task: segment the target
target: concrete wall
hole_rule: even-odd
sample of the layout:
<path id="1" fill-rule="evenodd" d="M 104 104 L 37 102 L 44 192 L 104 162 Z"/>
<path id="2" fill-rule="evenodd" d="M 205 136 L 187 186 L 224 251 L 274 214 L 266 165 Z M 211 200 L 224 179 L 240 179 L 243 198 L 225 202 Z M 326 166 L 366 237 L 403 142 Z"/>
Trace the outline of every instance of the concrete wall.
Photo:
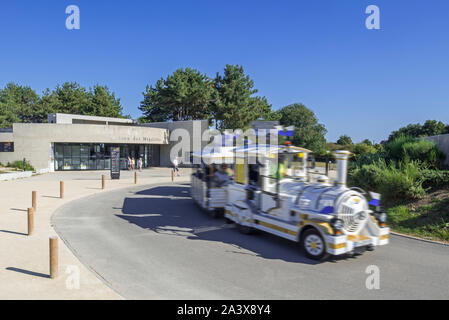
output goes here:
<path id="1" fill-rule="evenodd" d="M 195 120 L 193 121 L 160 122 L 142 124 L 139 126 L 158 128 L 164 128 L 170 130 L 170 139 L 173 140 L 181 131 L 176 129 L 182 129 L 186 131 L 190 137 L 190 144 L 189 148 L 191 152 L 201 151 L 207 144 L 209 142 L 201 141 L 201 138 L 204 132 L 209 129 L 209 125 L 207 120 Z M 170 141 L 169 145 L 161 145 L 160 152 L 160 166 L 172 166 L 172 162 L 170 158 L 170 153 L 172 149 L 180 140 L 180 139 L 174 141 Z M 178 154 L 184 159 L 185 155 Z"/>
<path id="2" fill-rule="evenodd" d="M 446 159 L 444 163 L 445 167 L 449 167 L 449 134 L 445 134 L 443 135 L 433 136 L 425 138 L 436 143 L 439 147 L 446 155 Z"/>
<path id="3" fill-rule="evenodd" d="M 0 162 L 4 163 L 11 162 L 25 158 L 38 170 L 45 169 L 53 169 L 54 167 L 51 157 L 51 146 L 55 143 L 99 143 L 122 144 L 154 144 L 163 145 L 168 143 L 169 134 L 168 130 L 157 128 L 153 128 L 133 126 L 89 125 L 81 124 L 13 124 L 13 133 L 0 133 L 0 142 L 14 142 L 14 152 L 0 152 Z"/>

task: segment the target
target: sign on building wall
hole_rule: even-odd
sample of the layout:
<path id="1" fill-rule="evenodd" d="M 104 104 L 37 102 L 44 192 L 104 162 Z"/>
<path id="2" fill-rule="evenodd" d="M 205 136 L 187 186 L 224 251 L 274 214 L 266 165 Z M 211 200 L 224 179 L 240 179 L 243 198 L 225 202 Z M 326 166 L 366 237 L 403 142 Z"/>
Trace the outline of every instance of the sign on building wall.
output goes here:
<path id="1" fill-rule="evenodd" d="M 14 152 L 14 143 L 12 142 L 0 142 L 0 152 Z"/>

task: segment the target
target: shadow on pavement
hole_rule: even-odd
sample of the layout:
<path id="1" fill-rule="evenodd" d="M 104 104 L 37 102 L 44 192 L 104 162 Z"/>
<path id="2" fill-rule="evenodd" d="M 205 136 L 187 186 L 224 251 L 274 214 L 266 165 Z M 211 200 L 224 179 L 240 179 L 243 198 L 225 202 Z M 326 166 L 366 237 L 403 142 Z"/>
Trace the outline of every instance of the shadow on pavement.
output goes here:
<path id="1" fill-rule="evenodd" d="M 145 190 L 135 193 L 139 195 L 151 195 L 151 198 L 125 198 L 121 214 L 116 214 L 116 216 L 140 227 L 158 233 L 184 237 L 191 240 L 215 241 L 229 244 L 239 249 L 249 250 L 256 255 L 268 259 L 278 259 L 290 262 L 309 264 L 316 264 L 320 263 L 305 257 L 300 251 L 297 243 L 263 232 L 257 232 L 252 235 L 245 235 L 240 233 L 231 225 L 227 225 L 223 219 L 214 219 L 194 204 L 189 194 L 189 186 L 163 186 Z M 230 250 L 237 254 L 252 254 Z"/>
<path id="2" fill-rule="evenodd" d="M 161 196 L 166 197 L 184 197 L 188 199 L 191 199 L 189 191 L 189 188 L 184 187 L 180 187 L 180 185 L 176 185 L 178 186 L 162 186 L 137 192 L 137 193 L 134 194 L 141 195 Z"/>
<path id="3" fill-rule="evenodd" d="M 12 234 L 19 235 L 27 236 L 27 234 L 18 232 L 11 231 L 5 230 L 0 230 L 0 232 Z"/>
<path id="4" fill-rule="evenodd" d="M 46 278 L 50 278 L 50 276 L 46 274 L 39 273 L 27 270 L 11 267 L 9 267 L 5 269 L 7 270 L 22 273 L 33 276 L 36 276 Z"/>

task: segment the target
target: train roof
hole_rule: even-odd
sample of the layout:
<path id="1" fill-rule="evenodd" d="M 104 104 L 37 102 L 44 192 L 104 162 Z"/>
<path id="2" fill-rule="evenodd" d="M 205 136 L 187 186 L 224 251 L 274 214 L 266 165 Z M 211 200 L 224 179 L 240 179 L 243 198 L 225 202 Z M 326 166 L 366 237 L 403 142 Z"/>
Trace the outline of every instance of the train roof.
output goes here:
<path id="1" fill-rule="evenodd" d="M 264 156 L 269 157 L 270 155 L 282 153 L 286 152 L 291 153 L 312 153 L 312 151 L 305 148 L 293 146 L 283 145 L 270 145 L 253 144 L 240 147 L 228 147 L 216 146 L 212 148 L 204 149 L 200 152 L 193 153 L 193 157 L 197 157 L 201 158 L 206 161 L 214 163 L 216 161 L 221 162 L 225 160 L 227 164 L 228 162 L 233 160 L 235 156 L 240 157 L 249 155 L 253 155 Z"/>
<path id="2" fill-rule="evenodd" d="M 236 147 L 223 147 L 217 146 L 219 147 L 215 147 L 198 152 L 193 153 L 194 158 L 195 157 L 199 157 L 203 159 L 215 160 L 215 159 L 219 160 L 224 159 L 233 159 L 234 155 L 233 151 Z"/>
<path id="3" fill-rule="evenodd" d="M 249 145 L 235 148 L 234 151 L 237 155 L 237 156 L 242 155 L 252 154 L 257 155 L 264 155 L 268 156 L 272 154 L 277 154 L 286 152 L 291 153 L 306 153 L 308 154 L 313 152 L 310 150 L 305 148 L 288 145 L 268 145 L 252 144 L 254 145 Z"/>

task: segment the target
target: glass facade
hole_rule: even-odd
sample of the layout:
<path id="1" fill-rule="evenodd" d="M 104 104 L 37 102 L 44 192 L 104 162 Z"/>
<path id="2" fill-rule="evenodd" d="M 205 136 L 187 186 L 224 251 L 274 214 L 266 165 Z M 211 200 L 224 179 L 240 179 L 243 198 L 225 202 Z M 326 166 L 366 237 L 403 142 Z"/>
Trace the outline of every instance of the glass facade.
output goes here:
<path id="1" fill-rule="evenodd" d="M 98 170 L 109 170 L 111 167 L 111 146 L 120 146 L 120 166 L 122 170 L 127 170 L 127 158 L 128 156 L 137 160 L 140 156 L 143 160 L 143 167 L 155 166 L 159 165 L 159 145 L 146 145 L 124 144 L 120 145 L 104 144 L 89 144 L 67 143 L 55 143 L 55 171 Z"/>

